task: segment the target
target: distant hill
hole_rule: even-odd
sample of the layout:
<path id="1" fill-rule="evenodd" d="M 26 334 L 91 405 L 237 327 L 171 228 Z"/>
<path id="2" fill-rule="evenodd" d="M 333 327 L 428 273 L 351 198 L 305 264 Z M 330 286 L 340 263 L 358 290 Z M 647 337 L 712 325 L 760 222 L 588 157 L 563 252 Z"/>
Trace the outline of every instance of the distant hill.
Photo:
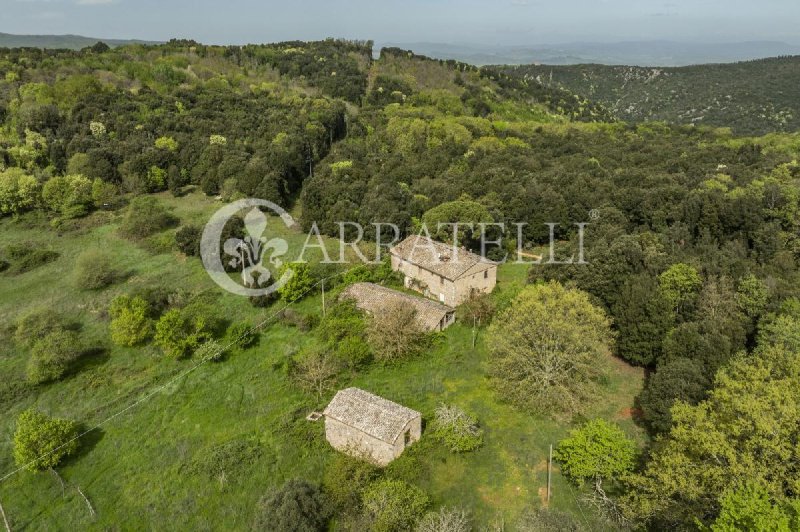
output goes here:
<path id="1" fill-rule="evenodd" d="M 104 42 L 110 46 L 115 47 L 130 44 L 159 44 L 155 41 L 112 39 L 106 39 L 73 35 L 17 35 L 4 33 L 0 33 L 0 47 L 12 48 L 23 47 L 45 48 L 52 49 L 69 49 L 78 50 L 96 43 L 100 41 Z"/>
<path id="2" fill-rule="evenodd" d="M 693 64 L 724 63 L 787 55 L 800 55 L 800 47 L 781 42 L 765 41 L 733 43 L 687 43 L 668 41 L 643 41 L 639 42 L 595 43 L 573 43 L 554 45 L 508 46 L 430 43 L 394 43 L 385 45 L 413 50 L 417 53 L 440 59 L 454 59 L 479 66 L 491 64 L 544 64 L 561 65 L 594 63 L 612 65 L 669 66 L 684 66 Z"/>
<path id="3" fill-rule="evenodd" d="M 603 105 L 622 120 L 633 122 L 659 120 L 679 124 L 701 124 L 730 127 L 739 134 L 761 134 L 777 131 L 800 131 L 800 55 L 727 64 L 713 64 L 671 68 L 589 65 L 561 66 L 530 65 L 524 66 L 505 66 L 502 71 L 555 88 L 563 88 Z"/>

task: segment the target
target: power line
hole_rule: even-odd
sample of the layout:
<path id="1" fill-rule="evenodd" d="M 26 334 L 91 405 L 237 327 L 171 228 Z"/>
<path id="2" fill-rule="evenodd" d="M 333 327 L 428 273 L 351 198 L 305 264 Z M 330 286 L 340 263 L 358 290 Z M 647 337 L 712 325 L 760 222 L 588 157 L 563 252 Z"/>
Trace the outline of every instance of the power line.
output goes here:
<path id="1" fill-rule="evenodd" d="M 180 373 L 163 384 L 158 386 L 123 409 L 108 417 L 64 443 L 31 461 L 0 477 L 0 483 L 40 461 L 41 459 L 51 455 L 87 435 L 146 401 L 175 382 L 191 373 L 210 360 L 218 356 L 226 350 L 236 344 L 241 340 L 260 329 L 294 302 L 287 302 L 282 308 L 243 333 L 238 337 L 230 341 L 227 345 L 219 347 L 216 343 L 206 343 L 197 351 L 209 350 L 207 346 L 217 346 L 219 349 L 213 350 L 190 368 Z M 299 300 L 326 280 L 344 275 L 348 270 L 339 273 L 323 279 L 314 284 L 301 293 L 301 297 L 295 300 Z"/>

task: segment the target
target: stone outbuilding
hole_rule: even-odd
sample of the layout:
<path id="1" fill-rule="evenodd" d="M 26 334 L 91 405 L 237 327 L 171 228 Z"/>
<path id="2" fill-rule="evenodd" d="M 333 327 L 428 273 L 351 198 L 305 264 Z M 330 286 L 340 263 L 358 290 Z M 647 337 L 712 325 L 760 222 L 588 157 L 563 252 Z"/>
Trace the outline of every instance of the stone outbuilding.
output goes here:
<path id="1" fill-rule="evenodd" d="M 421 413 L 357 388 L 348 388 L 339 391 L 324 411 L 326 438 L 335 449 L 355 457 L 366 459 L 382 467 L 387 465 L 403 453 L 406 448 L 421 438 Z"/>
<path id="2" fill-rule="evenodd" d="M 416 319 L 419 326 L 423 331 L 441 331 L 450 326 L 455 320 L 455 309 L 440 303 L 408 294 L 372 283 L 362 282 L 348 286 L 340 295 L 340 299 L 352 299 L 355 303 L 356 307 L 365 312 L 372 314 L 379 312 L 388 305 L 398 304 L 414 308 L 416 312 Z"/>
<path id="3" fill-rule="evenodd" d="M 407 238 L 390 249 L 392 269 L 403 274 L 405 286 L 439 302 L 454 307 L 464 302 L 474 295 L 481 293 L 491 293 L 495 288 L 497 280 L 497 264 L 465 249 L 442 243 L 424 236 L 415 235 Z"/>

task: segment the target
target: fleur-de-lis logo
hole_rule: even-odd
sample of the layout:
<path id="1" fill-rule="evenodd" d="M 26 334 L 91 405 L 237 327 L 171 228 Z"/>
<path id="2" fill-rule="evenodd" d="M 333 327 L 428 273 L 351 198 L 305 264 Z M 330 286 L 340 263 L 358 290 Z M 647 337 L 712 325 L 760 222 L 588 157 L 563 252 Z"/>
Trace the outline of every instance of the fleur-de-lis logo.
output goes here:
<path id="1" fill-rule="evenodd" d="M 256 206 L 247 213 L 244 220 L 247 234 L 244 239 L 230 238 L 223 245 L 223 249 L 226 254 L 232 257 L 227 263 L 234 268 L 241 268 L 242 283 L 247 287 L 263 286 L 272 276 L 271 271 L 263 264 L 265 257 L 276 271 L 283 263 L 280 257 L 288 251 L 288 244 L 284 239 L 274 238 L 268 241 L 264 234 L 267 227 L 267 216 Z M 267 256 L 268 251 L 272 252 Z"/>
<path id="2" fill-rule="evenodd" d="M 267 238 L 268 218 L 262 209 L 266 207 L 279 217 L 287 227 L 292 227 L 295 221 L 280 207 L 269 201 L 256 199 L 245 199 L 230 204 L 217 211 L 205 228 L 201 243 L 201 257 L 206 270 L 215 282 L 227 290 L 236 294 L 250 296 L 266 295 L 280 288 L 291 276 L 291 270 L 287 270 L 282 277 L 271 284 L 267 283 L 274 277 L 271 271 L 277 271 L 283 264 L 282 258 L 288 251 L 288 243 L 282 238 Z M 236 283 L 225 270 L 220 252 L 222 233 L 226 223 L 236 214 L 247 209 L 244 219 L 246 234 L 243 238 L 230 238 L 221 244 L 225 259 L 229 266 L 241 271 L 241 285 Z"/>

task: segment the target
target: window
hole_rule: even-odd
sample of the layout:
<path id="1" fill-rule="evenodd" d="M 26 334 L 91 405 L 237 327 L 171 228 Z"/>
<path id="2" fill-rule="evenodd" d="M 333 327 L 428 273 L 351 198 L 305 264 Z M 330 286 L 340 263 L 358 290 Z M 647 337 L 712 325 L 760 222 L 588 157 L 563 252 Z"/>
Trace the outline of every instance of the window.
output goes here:
<path id="1" fill-rule="evenodd" d="M 445 279 L 444 277 L 440 277 L 440 284 L 444 285 L 443 284 L 445 283 Z"/>
<path id="2" fill-rule="evenodd" d="M 407 447 L 411 442 L 411 435 L 410 428 L 409 430 L 405 432 L 404 439 L 404 443 Z"/>
<path id="3" fill-rule="evenodd" d="M 484 279 L 488 279 L 488 270 L 487 270 L 485 271 L 484 272 Z"/>

